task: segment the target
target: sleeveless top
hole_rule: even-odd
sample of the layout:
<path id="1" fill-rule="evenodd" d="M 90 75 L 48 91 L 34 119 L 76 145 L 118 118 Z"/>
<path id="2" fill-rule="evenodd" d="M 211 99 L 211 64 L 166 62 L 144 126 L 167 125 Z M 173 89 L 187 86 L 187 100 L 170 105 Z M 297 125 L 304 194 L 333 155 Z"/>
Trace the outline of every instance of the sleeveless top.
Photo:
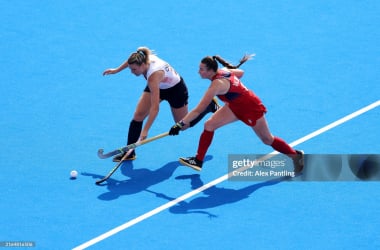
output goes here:
<path id="1" fill-rule="evenodd" d="M 165 74 L 164 78 L 161 83 L 160 81 L 159 88 L 162 89 L 167 89 L 172 87 L 179 83 L 181 79 L 180 75 L 165 61 L 161 59 L 155 55 L 149 55 L 150 64 L 146 75 L 146 79 L 147 79 L 155 72 L 161 70 L 163 70 Z"/>
<path id="2" fill-rule="evenodd" d="M 211 80 L 220 79 L 226 79 L 229 81 L 230 85 L 228 92 L 222 95 L 217 95 L 219 99 L 228 104 L 232 111 L 236 114 L 241 114 L 245 112 L 260 112 L 258 113 L 266 112 L 266 109 L 259 97 L 245 86 L 236 75 L 231 72 L 224 70 L 219 69 L 217 73 Z"/>

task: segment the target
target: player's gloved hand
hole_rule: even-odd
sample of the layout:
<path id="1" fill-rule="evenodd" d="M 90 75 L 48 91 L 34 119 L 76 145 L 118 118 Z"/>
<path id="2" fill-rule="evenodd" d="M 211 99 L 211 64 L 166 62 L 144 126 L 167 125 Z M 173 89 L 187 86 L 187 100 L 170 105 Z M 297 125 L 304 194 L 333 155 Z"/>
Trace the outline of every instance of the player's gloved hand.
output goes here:
<path id="1" fill-rule="evenodd" d="M 172 126 L 169 132 L 169 135 L 178 135 L 180 130 L 185 126 L 185 123 L 182 121 L 179 122 Z"/>

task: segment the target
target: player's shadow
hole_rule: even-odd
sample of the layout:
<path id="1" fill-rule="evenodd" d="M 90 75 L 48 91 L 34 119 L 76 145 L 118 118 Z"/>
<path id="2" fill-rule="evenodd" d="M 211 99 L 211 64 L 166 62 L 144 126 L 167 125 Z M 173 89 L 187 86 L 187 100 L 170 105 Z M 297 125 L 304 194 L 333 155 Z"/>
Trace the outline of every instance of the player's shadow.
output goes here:
<path id="1" fill-rule="evenodd" d="M 123 175 L 129 177 L 128 179 L 124 180 L 118 180 L 110 178 L 103 184 L 99 184 L 102 186 L 106 186 L 109 191 L 98 196 L 99 199 L 108 201 L 117 199 L 121 196 L 126 195 L 132 195 L 146 190 L 150 187 L 169 179 L 180 164 L 178 161 L 170 162 L 159 168 L 153 170 L 145 168 L 134 168 L 132 161 L 126 161 L 120 166 L 120 170 Z M 104 177 L 96 174 L 85 173 L 81 175 L 90 176 L 97 179 L 103 178 Z M 213 156 L 207 156 L 205 160 L 210 160 Z"/>
<path id="2" fill-rule="evenodd" d="M 125 180 L 120 181 L 113 179 L 107 180 L 107 186 L 108 192 L 101 194 L 98 198 L 102 200 L 113 200 L 118 198 L 123 195 L 130 195 L 138 193 L 150 187 L 166 180 L 170 178 L 173 174 L 176 168 L 180 165 L 177 161 L 173 161 L 168 163 L 161 167 L 157 169 L 153 170 L 145 168 L 137 168 L 135 169 L 132 162 L 125 162 L 120 168 L 123 175 L 124 175 L 130 178 Z"/>
<path id="3" fill-rule="evenodd" d="M 210 218 L 217 217 L 217 216 L 205 210 L 212 208 L 240 201 L 249 198 L 252 193 L 261 188 L 277 184 L 283 181 L 288 180 L 288 177 L 284 177 L 260 183 L 256 183 L 245 187 L 240 189 L 234 189 L 224 188 L 213 186 L 203 191 L 202 190 L 203 196 L 195 198 L 189 201 L 182 201 L 173 206 L 169 208 L 169 211 L 174 214 L 192 214 L 190 213 L 205 214 Z M 201 179 L 199 174 L 194 174 L 190 175 L 182 175 L 175 178 L 175 179 L 180 180 L 184 180 L 189 179 L 191 183 L 191 187 L 193 190 L 203 186 L 204 184 Z M 150 190 L 145 190 L 154 194 L 158 197 L 171 201 L 175 199 L 164 194 L 155 192 Z"/>

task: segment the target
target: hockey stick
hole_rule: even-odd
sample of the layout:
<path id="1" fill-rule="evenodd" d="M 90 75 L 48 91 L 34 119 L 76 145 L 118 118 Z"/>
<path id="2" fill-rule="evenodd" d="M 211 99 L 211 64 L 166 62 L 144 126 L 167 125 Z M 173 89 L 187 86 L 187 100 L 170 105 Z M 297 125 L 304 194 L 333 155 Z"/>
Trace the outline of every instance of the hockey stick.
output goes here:
<path id="1" fill-rule="evenodd" d="M 110 178 L 113 173 L 120 167 L 123 162 L 134 150 L 135 149 L 130 149 L 121 159 L 119 163 L 104 177 L 101 179 L 96 181 L 97 186 L 98 185 Z"/>
<path id="2" fill-rule="evenodd" d="M 159 139 L 168 135 L 170 133 L 166 132 L 161 134 L 160 134 L 150 138 L 140 141 L 138 141 L 136 142 L 116 150 L 103 154 L 104 150 L 103 149 L 99 149 L 98 152 L 98 157 L 102 159 L 108 158 L 115 155 L 127 152 L 128 150 L 133 149 L 137 147 L 153 141 Z"/>

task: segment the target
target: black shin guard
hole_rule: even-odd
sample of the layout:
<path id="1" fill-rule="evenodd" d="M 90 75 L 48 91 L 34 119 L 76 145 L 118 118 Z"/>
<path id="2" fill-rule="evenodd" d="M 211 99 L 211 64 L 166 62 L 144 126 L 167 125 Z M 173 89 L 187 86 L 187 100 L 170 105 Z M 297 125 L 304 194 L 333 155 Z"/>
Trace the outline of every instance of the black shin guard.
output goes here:
<path id="1" fill-rule="evenodd" d="M 196 125 L 200 120 L 202 120 L 205 115 L 210 112 L 213 112 L 215 104 L 214 101 L 212 101 L 203 112 L 199 114 L 199 116 L 195 118 L 195 119 L 190 122 L 189 126 L 192 127 Z"/>
<path id="2" fill-rule="evenodd" d="M 141 134 L 143 122 L 142 121 L 140 122 L 133 120 L 130 123 L 128 134 L 128 138 L 127 145 L 129 145 L 138 141 L 140 134 Z"/>
<path id="3" fill-rule="evenodd" d="M 203 111 L 200 115 L 190 122 L 189 126 L 192 127 L 196 125 L 199 121 L 201 121 L 204 116 L 208 113 L 206 109 L 205 111 Z"/>

